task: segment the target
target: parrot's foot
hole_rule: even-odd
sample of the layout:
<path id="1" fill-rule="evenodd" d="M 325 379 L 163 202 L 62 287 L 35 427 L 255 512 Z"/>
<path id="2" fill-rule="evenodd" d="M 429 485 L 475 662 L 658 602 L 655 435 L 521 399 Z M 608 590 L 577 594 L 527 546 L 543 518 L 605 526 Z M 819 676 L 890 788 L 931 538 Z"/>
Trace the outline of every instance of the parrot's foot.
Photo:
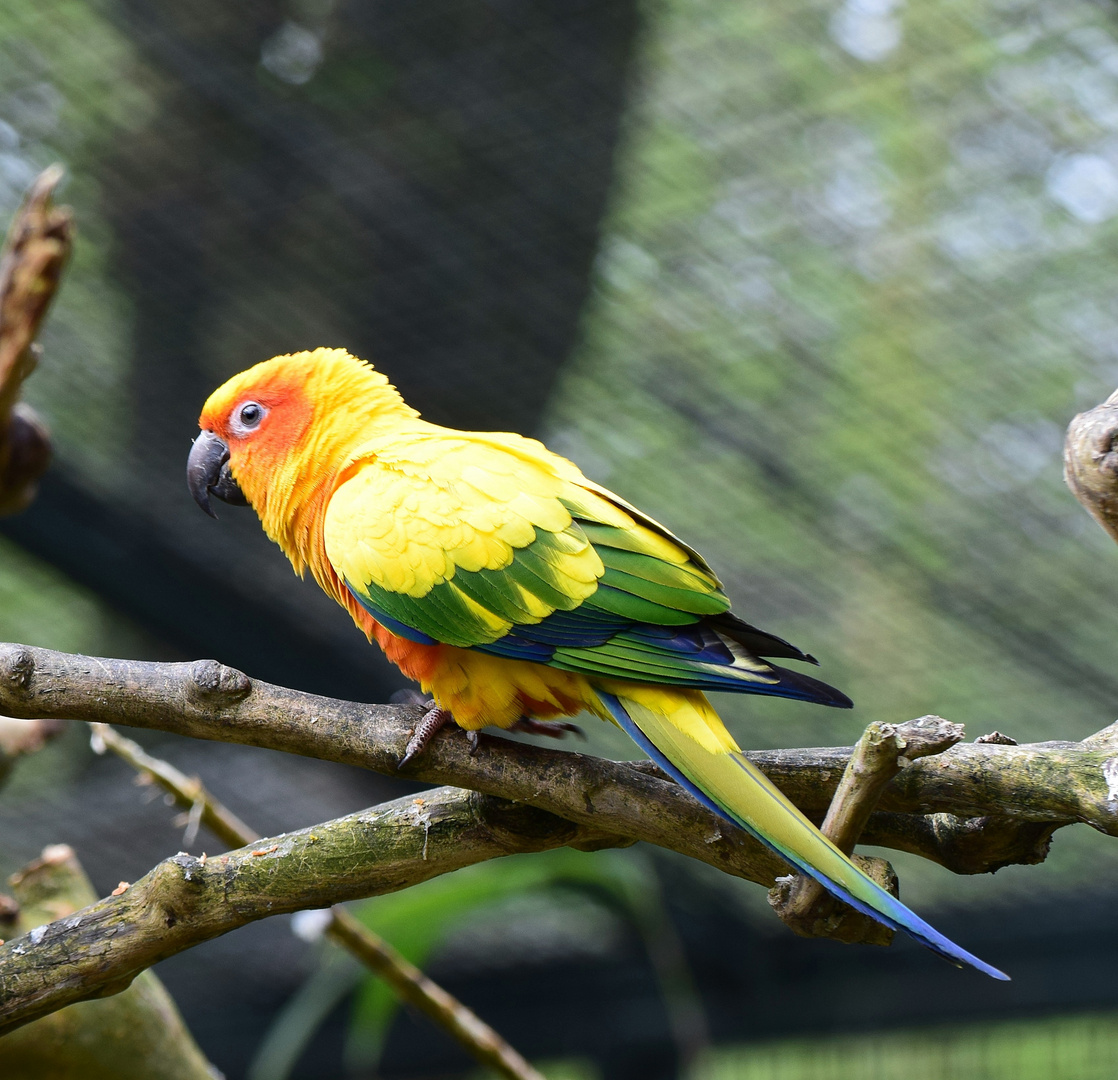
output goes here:
<path id="1" fill-rule="evenodd" d="M 529 734 L 542 735 L 557 739 L 565 737 L 567 733 L 573 733 L 585 742 L 586 736 L 582 728 L 573 723 L 561 721 L 545 721 L 523 716 L 511 725 L 511 730 Z"/>
<path id="2" fill-rule="evenodd" d="M 420 720 L 407 744 L 404 755 L 397 764 L 397 769 L 401 768 L 425 750 L 435 735 L 449 722 L 453 722 L 453 716 L 451 712 L 430 701 L 423 701 L 430 706 L 428 710 Z M 471 753 L 476 750 L 476 733 L 468 733 L 474 735 Z"/>

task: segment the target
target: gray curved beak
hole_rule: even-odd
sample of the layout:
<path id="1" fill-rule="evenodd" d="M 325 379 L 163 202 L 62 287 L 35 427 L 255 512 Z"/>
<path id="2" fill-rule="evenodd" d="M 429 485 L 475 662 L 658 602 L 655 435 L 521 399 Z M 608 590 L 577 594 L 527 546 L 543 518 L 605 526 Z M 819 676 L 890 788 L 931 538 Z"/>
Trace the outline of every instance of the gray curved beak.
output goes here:
<path id="1" fill-rule="evenodd" d="M 227 445 L 211 431 L 205 430 L 194 440 L 187 462 L 187 483 L 194 500 L 210 517 L 217 518 L 210 502 L 211 494 L 222 501 L 232 505 L 248 506 L 247 500 L 229 471 L 229 451 Z"/>

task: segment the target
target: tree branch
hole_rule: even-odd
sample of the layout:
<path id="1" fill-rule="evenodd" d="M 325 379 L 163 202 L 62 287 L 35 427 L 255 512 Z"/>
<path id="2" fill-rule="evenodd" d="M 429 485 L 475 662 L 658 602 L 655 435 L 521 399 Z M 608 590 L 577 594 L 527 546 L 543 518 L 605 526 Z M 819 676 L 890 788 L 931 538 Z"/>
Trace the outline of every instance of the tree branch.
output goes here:
<path id="1" fill-rule="evenodd" d="M 541 1075 L 497 1032 L 340 905 L 332 906 L 324 933 L 385 981 L 400 1000 L 417 1008 L 458 1041 L 475 1059 L 511 1080 L 545 1080 Z M 259 835 L 218 802 L 197 778 L 190 778 L 167 762 L 147 754 L 138 744 L 122 736 L 107 724 L 91 724 L 95 748 L 109 749 L 142 773 L 148 774 L 201 824 L 230 846 L 254 844 Z"/>
<path id="2" fill-rule="evenodd" d="M 82 999 L 118 993 L 142 970 L 185 949 L 262 918 L 400 890 L 463 867 L 516 852 L 539 851 L 571 844 L 599 842 L 595 832 L 530 807 L 454 788 L 441 788 L 298 831 L 266 839 L 217 857 L 199 858 L 183 853 L 160 863 L 143 878 L 69 917 L 32 930 L 0 947 L 0 1034 Z"/>
<path id="3" fill-rule="evenodd" d="M 889 781 L 914 760 L 941 753 L 962 740 L 964 727 L 930 715 L 899 725 L 872 723 L 862 735 L 847 762 L 820 829 L 844 854 L 851 855 Z M 800 874 L 780 878 L 769 894 L 769 902 L 782 920 L 794 931 L 804 937 L 835 936 L 831 929 L 846 907 L 813 878 Z M 898 885 L 890 867 L 866 866 L 862 867 L 895 895 Z M 890 944 L 894 931 L 874 922 L 871 936 L 854 939 L 865 943 Z"/>
<path id="4" fill-rule="evenodd" d="M 463 734 L 442 734 L 404 773 L 416 779 L 451 782 L 483 794 L 443 788 L 203 861 L 184 854 L 165 861 L 126 891 L 0 948 L 0 1031 L 86 996 L 117 992 L 147 965 L 254 919 L 399 889 L 487 858 L 566 845 L 588 850 L 646 840 L 770 886 L 787 867 L 740 830 L 728 828 L 648 763 L 621 763 L 484 736 L 472 757 Z M 423 709 L 338 702 L 254 681 L 213 661 L 167 664 L 89 658 L 15 645 L 0 645 L 0 710 L 15 715 L 107 721 L 287 751 L 392 772 Z M 1118 835 L 1118 724 L 1080 743 L 959 744 L 929 760 L 909 761 L 886 787 L 862 839 L 915 852 L 967 873 L 1013 861 L 1038 861 L 1053 829 L 1078 820 Z M 819 819 L 833 797 L 852 750 L 835 748 L 750 754 L 799 805 Z M 825 933 L 849 940 L 841 926 L 827 925 Z"/>
<path id="5" fill-rule="evenodd" d="M 787 867 L 745 834 L 722 823 L 648 763 L 624 763 L 482 735 L 476 755 L 470 755 L 465 737 L 454 730 L 438 736 L 422 756 L 397 773 L 396 764 L 423 709 L 417 707 L 362 704 L 315 696 L 253 680 L 212 660 L 170 664 L 85 657 L 14 644 L 0 644 L 0 711 L 15 716 L 99 721 L 262 747 L 349 764 L 432 783 L 447 783 L 529 804 L 596 830 L 603 846 L 642 839 L 768 886 Z M 1118 767 L 1118 723 L 1084 741 L 1011 745 L 983 743 L 959 744 L 932 759 L 912 762 L 890 781 L 863 835 L 866 842 L 912 851 L 954 869 L 954 836 L 972 834 L 971 818 L 989 818 L 1015 825 L 1086 823 L 1107 834 L 1118 835 L 1118 803 L 1110 778 Z M 747 755 L 811 817 L 822 820 L 852 751 L 848 747 L 751 752 Z M 955 823 L 939 818 L 933 828 L 899 827 L 896 815 L 951 815 Z M 958 872 L 987 871 L 975 849 L 966 856 Z"/>

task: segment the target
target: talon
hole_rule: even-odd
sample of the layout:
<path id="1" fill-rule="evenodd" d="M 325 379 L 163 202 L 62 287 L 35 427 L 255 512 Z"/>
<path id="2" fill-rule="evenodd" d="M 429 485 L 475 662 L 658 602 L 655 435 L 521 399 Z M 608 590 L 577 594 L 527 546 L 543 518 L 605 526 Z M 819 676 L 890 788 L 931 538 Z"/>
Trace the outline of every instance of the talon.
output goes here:
<path id="1" fill-rule="evenodd" d="M 465 733 L 468 744 L 468 752 L 471 757 L 476 756 L 479 746 L 479 732 L 475 730 L 467 730 Z"/>
<path id="2" fill-rule="evenodd" d="M 587 737 L 581 727 L 573 723 L 562 721 L 545 721 L 523 716 L 511 725 L 511 730 L 529 734 L 542 735 L 557 739 L 562 738 L 568 733 L 572 733 L 584 741 Z"/>
<path id="3" fill-rule="evenodd" d="M 415 757 L 423 752 L 440 729 L 453 719 L 451 712 L 436 705 L 432 704 L 416 726 L 407 744 L 404 755 L 397 764 L 397 769 L 402 768 Z"/>

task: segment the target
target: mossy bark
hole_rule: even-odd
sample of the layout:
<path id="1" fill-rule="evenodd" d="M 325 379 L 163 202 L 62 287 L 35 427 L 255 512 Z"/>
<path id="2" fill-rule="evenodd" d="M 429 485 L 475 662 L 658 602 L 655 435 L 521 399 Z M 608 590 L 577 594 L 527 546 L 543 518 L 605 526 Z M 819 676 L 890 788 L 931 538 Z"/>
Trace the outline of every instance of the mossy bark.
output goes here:
<path id="1" fill-rule="evenodd" d="M 189 947 L 261 918 L 399 890 L 465 866 L 517 852 L 544 850 L 597 837 L 591 831 L 531 807 L 452 788 L 441 788 L 299 831 L 265 839 L 220 856 L 199 858 L 183 853 L 165 860 L 128 888 L 7 942 L 0 950 L 0 1034 L 84 998 L 120 993 L 144 969 Z"/>

